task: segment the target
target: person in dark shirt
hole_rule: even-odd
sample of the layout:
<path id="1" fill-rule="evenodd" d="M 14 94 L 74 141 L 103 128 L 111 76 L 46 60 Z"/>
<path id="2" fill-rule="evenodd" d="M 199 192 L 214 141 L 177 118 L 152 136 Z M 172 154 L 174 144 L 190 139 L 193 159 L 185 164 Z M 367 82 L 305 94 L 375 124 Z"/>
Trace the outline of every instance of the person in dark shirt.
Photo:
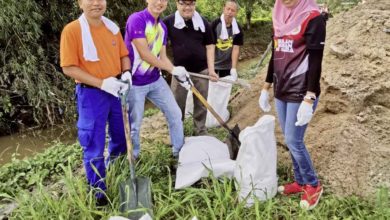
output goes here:
<path id="1" fill-rule="evenodd" d="M 234 0 L 227 0 L 224 6 L 223 13 L 220 18 L 218 18 L 212 22 L 211 26 L 214 33 L 214 42 L 216 46 L 215 51 L 215 70 L 219 77 L 224 77 L 230 75 L 233 80 L 237 80 L 237 70 L 236 70 L 238 61 L 240 48 L 243 44 L 243 33 L 241 28 L 237 22 L 235 18 L 238 12 L 238 3 Z"/>
<path id="2" fill-rule="evenodd" d="M 292 158 L 295 182 L 278 187 L 278 191 L 284 194 L 289 194 L 302 193 L 300 204 L 301 208 L 308 210 L 313 209 L 317 204 L 323 191 L 323 188 L 319 181 L 315 171 L 308 151 L 304 143 L 304 137 L 307 126 L 311 119 L 318 103 L 318 98 L 320 94 L 320 86 L 321 66 L 325 40 L 326 28 L 325 19 L 321 14 L 317 5 L 314 0 L 276 0 L 273 13 L 273 48 L 265 83 L 261 92 L 259 103 L 261 109 L 266 112 L 270 111 L 271 107 L 269 103 L 269 90 L 272 84 L 274 89 L 275 104 L 279 120 L 284 137 Z"/>
<path id="3" fill-rule="evenodd" d="M 180 0 L 176 2 L 177 10 L 175 13 L 163 19 L 167 28 L 169 41 L 172 48 L 174 64 L 176 66 L 183 66 L 189 72 L 209 75 L 213 81 L 217 81 L 218 77 L 214 69 L 214 54 L 215 46 L 213 43 L 213 36 L 211 28 L 207 20 L 200 16 L 198 12 L 195 11 L 196 5 L 196 1 L 193 0 L 185 1 Z M 193 117 L 194 121 L 194 128 L 195 135 L 207 135 L 207 130 L 205 125 L 207 110 L 199 100 L 194 96 L 194 113 Z M 172 78 L 171 87 L 177 102 L 182 112 L 182 120 L 184 120 L 184 114 L 187 94 L 187 90 L 179 85 L 179 82 L 174 78 Z M 208 90 L 208 80 L 192 77 L 191 78 L 195 86 L 200 92 L 207 100 Z"/>
<path id="4" fill-rule="evenodd" d="M 329 11 L 327 4 L 325 2 L 325 5 L 324 3 L 320 9 L 321 15 L 325 18 L 326 22 L 331 16 L 332 18 L 332 16 Z"/>

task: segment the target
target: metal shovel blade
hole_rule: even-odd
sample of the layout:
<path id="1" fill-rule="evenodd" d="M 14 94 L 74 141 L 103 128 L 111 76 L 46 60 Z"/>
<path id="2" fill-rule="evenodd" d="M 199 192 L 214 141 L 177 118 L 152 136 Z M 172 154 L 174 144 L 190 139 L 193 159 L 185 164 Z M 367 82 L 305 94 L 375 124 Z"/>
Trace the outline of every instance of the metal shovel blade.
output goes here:
<path id="1" fill-rule="evenodd" d="M 228 147 L 230 157 L 232 160 L 236 160 L 241 143 L 240 144 L 239 137 L 240 131 L 241 131 L 237 124 L 232 128 L 234 129 L 229 130 L 229 133 L 225 141 Z"/>
<path id="2" fill-rule="evenodd" d="M 147 213 L 152 216 L 152 203 L 151 186 L 151 182 L 150 178 L 146 177 L 136 177 L 134 181 L 130 176 L 125 182 L 120 183 L 120 205 L 119 210 L 126 216 L 131 219 L 139 219 Z"/>
<path id="3" fill-rule="evenodd" d="M 125 133 L 127 152 L 127 158 L 129 162 L 130 176 L 125 182 L 121 182 L 119 186 L 120 200 L 120 206 L 119 208 L 122 213 L 131 219 L 140 219 L 143 215 L 147 213 L 152 216 L 152 206 L 151 183 L 151 179 L 147 177 L 137 177 L 135 173 L 135 166 L 133 154 L 133 147 L 131 141 L 131 133 L 130 124 L 128 116 L 128 107 L 126 103 L 126 98 L 129 91 L 129 88 L 125 94 L 118 94 L 121 98 L 122 117 L 123 119 Z"/>
<path id="4" fill-rule="evenodd" d="M 239 136 L 240 131 L 241 131 L 237 124 L 235 125 L 233 129 L 230 129 L 223 120 L 200 93 L 195 87 L 191 81 L 191 90 L 200 101 L 217 120 L 221 126 L 225 128 L 229 133 L 229 134 L 226 141 L 225 142 L 228 146 L 229 153 L 232 160 L 236 160 L 240 145 Z"/>

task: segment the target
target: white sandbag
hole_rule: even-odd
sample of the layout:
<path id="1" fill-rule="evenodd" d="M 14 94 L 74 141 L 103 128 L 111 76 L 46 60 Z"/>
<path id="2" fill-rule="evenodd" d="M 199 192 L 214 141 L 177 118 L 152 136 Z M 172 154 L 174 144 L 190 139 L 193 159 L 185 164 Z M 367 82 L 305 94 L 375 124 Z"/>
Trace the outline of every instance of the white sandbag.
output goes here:
<path id="1" fill-rule="evenodd" d="M 186 100 L 185 113 L 185 118 L 187 118 L 193 115 L 194 102 L 193 101 L 193 95 L 192 91 L 188 91 Z"/>
<path id="2" fill-rule="evenodd" d="M 197 136 L 195 137 L 186 137 L 183 147 L 180 152 L 179 157 L 178 166 L 176 174 L 175 189 L 181 189 L 190 186 L 201 178 L 208 176 L 210 171 L 211 171 L 214 177 L 226 176 L 231 178 L 233 175 L 235 165 L 235 161 L 230 159 L 229 152 L 226 144 L 214 137 L 208 136 Z"/>
<path id="3" fill-rule="evenodd" d="M 262 201 L 269 199 L 275 196 L 277 191 L 277 174 L 276 170 L 277 166 L 277 158 L 276 141 L 274 132 L 275 126 L 275 117 L 270 115 L 266 115 L 261 117 L 254 126 L 245 128 L 240 134 L 239 139 L 241 143 L 241 146 L 237 156 L 236 165 L 234 172 L 234 176 L 237 181 L 239 192 L 239 197 L 241 201 L 247 198 L 247 206 L 253 205 L 255 196 Z"/>
<path id="4" fill-rule="evenodd" d="M 209 83 L 209 87 L 207 101 L 218 114 L 222 119 L 225 123 L 229 120 L 230 114 L 227 108 L 230 97 L 231 90 L 232 88 L 232 84 L 219 81 L 218 82 L 214 82 L 210 81 Z M 213 127 L 220 126 L 220 125 L 216 118 L 212 115 L 210 111 L 207 112 L 206 121 L 206 127 L 210 128 Z M 222 78 L 232 80 L 231 76 L 226 76 Z"/>

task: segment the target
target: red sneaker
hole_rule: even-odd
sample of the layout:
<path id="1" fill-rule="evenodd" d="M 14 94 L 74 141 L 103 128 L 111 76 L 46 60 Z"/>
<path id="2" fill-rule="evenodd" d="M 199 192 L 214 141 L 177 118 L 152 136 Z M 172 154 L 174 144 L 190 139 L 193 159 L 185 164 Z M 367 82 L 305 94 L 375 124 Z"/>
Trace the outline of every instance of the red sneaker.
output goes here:
<path id="1" fill-rule="evenodd" d="M 286 184 L 278 187 L 278 192 L 285 195 L 295 194 L 298 193 L 303 192 L 303 186 L 299 185 L 297 182 L 293 182 L 293 183 Z"/>
<path id="2" fill-rule="evenodd" d="M 306 210 L 310 210 L 316 207 L 323 192 L 323 189 L 320 183 L 317 183 L 319 184 L 315 187 L 308 185 L 304 186 L 304 193 L 301 198 L 300 205 L 301 208 Z"/>

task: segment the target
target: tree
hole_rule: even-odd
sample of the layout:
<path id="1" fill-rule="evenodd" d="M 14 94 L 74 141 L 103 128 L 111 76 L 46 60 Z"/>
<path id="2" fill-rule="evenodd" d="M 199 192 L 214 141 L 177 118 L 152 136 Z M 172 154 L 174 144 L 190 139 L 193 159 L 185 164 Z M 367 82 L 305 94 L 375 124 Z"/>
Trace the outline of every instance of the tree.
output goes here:
<path id="1" fill-rule="evenodd" d="M 75 0 L 27 0 L 23 1 L 1 0 L 0 27 L 0 136 L 14 131 L 23 126 L 44 126 L 75 119 L 74 96 L 74 81 L 63 75 L 59 64 L 59 44 L 61 32 L 66 23 L 78 18 L 81 12 Z M 145 0 L 107 0 L 108 10 L 105 15 L 119 24 L 123 31 L 128 16 L 135 11 L 140 10 L 146 6 Z"/>
<path id="2" fill-rule="evenodd" d="M 240 2 L 242 3 L 243 7 L 245 10 L 245 14 L 246 26 L 248 30 L 250 29 L 251 21 L 253 14 L 255 8 L 260 9 L 266 10 L 270 10 L 272 8 L 274 0 L 241 0 Z"/>

